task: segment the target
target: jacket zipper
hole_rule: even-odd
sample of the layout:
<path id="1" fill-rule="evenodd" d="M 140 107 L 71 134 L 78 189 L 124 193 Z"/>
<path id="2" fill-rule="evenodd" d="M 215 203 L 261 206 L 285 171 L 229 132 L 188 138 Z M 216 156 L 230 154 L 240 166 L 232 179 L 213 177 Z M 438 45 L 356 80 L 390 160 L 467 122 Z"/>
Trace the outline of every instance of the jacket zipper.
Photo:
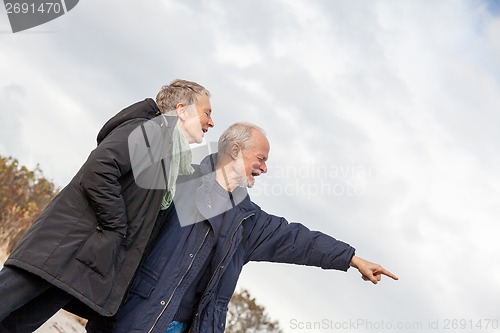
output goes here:
<path id="1" fill-rule="evenodd" d="M 192 266 L 194 261 L 206 240 L 210 231 L 210 228 L 208 228 L 203 240 L 200 245 L 193 257 L 190 263 L 185 272 L 180 279 L 178 283 L 172 292 L 168 300 L 160 313 L 147 333 L 151 333 L 155 327 L 161 317 L 166 310 L 173 297 L 175 293 L 175 292 L 180 285 Z"/>
<path id="2" fill-rule="evenodd" d="M 205 294 L 206 296 L 207 291 L 221 266 L 221 265 L 226 259 L 230 251 L 231 247 L 232 246 L 230 245 L 227 250 L 223 258 L 216 268 L 216 269 L 208 283 L 206 288 L 202 295 L 202 299 Z M 242 219 L 233 233 L 231 237 L 231 244 L 237 231 L 241 225 L 244 221 L 252 216 L 256 215 L 254 214 L 250 214 Z M 198 312 L 194 315 L 196 316 L 200 313 Z"/>

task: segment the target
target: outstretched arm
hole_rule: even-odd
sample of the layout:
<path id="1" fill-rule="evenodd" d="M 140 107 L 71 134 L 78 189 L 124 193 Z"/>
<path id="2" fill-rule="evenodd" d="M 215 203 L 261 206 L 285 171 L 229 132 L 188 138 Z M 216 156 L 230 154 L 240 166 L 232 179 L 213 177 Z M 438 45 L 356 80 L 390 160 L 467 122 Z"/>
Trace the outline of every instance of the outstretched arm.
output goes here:
<path id="1" fill-rule="evenodd" d="M 356 268 L 362 274 L 362 279 L 366 281 L 370 281 L 374 284 L 376 284 L 381 280 L 381 276 L 385 275 L 395 280 L 399 280 L 397 276 L 390 272 L 380 265 L 368 261 L 356 256 L 353 256 L 350 263 L 350 266 Z"/>
<path id="2" fill-rule="evenodd" d="M 290 223 L 284 218 L 268 214 L 255 205 L 257 210 L 255 219 L 249 220 L 250 223 L 245 225 L 244 232 L 245 230 L 246 261 L 264 261 L 295 264 L 320 267 L 324 269 L 333 269 L 347 271 L 351 260 L 355 252 L 354 248 L 347 244 L 319 231 L 312 231 L 300 223 Z"/>

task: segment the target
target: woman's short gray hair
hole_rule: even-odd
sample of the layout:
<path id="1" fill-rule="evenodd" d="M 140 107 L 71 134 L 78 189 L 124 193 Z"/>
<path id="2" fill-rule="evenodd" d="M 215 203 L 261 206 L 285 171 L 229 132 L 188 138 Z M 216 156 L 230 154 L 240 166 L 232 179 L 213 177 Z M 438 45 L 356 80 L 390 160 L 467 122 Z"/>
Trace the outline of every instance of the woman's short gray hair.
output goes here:
<path id="1" fill-rule="evenodd" d="M 181 103 L 187 106 L 197 103 L 200 97 L 204 94 L 208 97 L 210 97 L 210 92 L 205 88 L 199 84 L 194 82 L 184 80 L 176 79 L 168 85 L 165 85 L 161 88 L 156 97 L 156 102 L 162 114 L 163 113 L 167 113 L 175 110 L 178 103 Z"/>
<path id="2" fill-rule="evenodd" d="M 240 144 L 242 148 L 247 148 L 251 146 L 251 142 L 250 141 L 253 129 L 262 133 L 265 137 L 266 135 L 263 129 L 251 123 L 240 122 L 232 125 L 223 132 L 219 139 L 218 144 L 218 153 L 227 153 L 229 150 L 232 143 L 236 143 Z"/>

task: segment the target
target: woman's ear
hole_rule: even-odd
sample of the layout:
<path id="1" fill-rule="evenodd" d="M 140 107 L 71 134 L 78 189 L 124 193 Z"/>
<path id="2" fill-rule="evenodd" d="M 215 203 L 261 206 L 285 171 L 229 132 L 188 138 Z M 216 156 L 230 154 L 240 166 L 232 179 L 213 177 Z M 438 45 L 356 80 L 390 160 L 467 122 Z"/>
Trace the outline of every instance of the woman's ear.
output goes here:
<path id="1" fill-rule="evenodd" d="M 178 103 L 176 106 L 176 113 L 179 118 L 184 121 L 186 117 L 185 106 L 183 103 Z"/>

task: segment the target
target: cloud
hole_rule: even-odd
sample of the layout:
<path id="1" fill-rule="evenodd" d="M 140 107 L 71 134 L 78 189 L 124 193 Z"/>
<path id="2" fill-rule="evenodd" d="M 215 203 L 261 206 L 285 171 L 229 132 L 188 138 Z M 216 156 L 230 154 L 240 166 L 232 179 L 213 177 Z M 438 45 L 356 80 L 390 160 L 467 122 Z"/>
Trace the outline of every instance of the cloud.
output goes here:
<path id="1" fill-rule="evenodd" d="M 21 162 L 40 163 L 43 170 L 63 186 L 76 171 L 95 144 L 95 135 L 106 120 L 122 108 L 145 97 L 153 97 L 160 86 L 177 77 L 199 81 L 211 91 L 216 127 L 207 134 L 207 141 L 215 141 L 224 128 L 236 121 L 252 121 L 263 127 L 271 140 L 270 174 L 259 177 L 251 198 L 268 211 L 326 232 L 355 246 L 359 255 L 387 266 L 402 279 L 398 282 L 386 281 L 375 287 L 363 283 L 356 272 L 340 273 L 286 265 L 250 264 L 244 271 L 239 285 L 247 287 L 289 333 L 289 318 L 364 318 L 419 321 L 450 316 L 465 318 L 493 317 L 494 300 L 488 297 L 500 288 L 494 278 L 500 272 L 491 262 L 500 249 L 495 239 L 500 196 L 499 159 L 497 151 L 500 96 L 500 19 L 492 2 L 472 1 L 439 2 L 332 1 L 235 1 L 230 3 L 165 1 L 154 4 L 131 5 L 116 1 L 102 2 L 85 1 L 65 16 L 44 26 L 50 33 L 1 34 L 2 48 L 0 52 L 1 94 L 0 153 L 20 158 Z M 376 170 L 368 175 L 320 173 L 325 170 Z M 327 190 L 333 188 L 346 190 L 349 184 L 363 190 L 355 195 Z"/>

